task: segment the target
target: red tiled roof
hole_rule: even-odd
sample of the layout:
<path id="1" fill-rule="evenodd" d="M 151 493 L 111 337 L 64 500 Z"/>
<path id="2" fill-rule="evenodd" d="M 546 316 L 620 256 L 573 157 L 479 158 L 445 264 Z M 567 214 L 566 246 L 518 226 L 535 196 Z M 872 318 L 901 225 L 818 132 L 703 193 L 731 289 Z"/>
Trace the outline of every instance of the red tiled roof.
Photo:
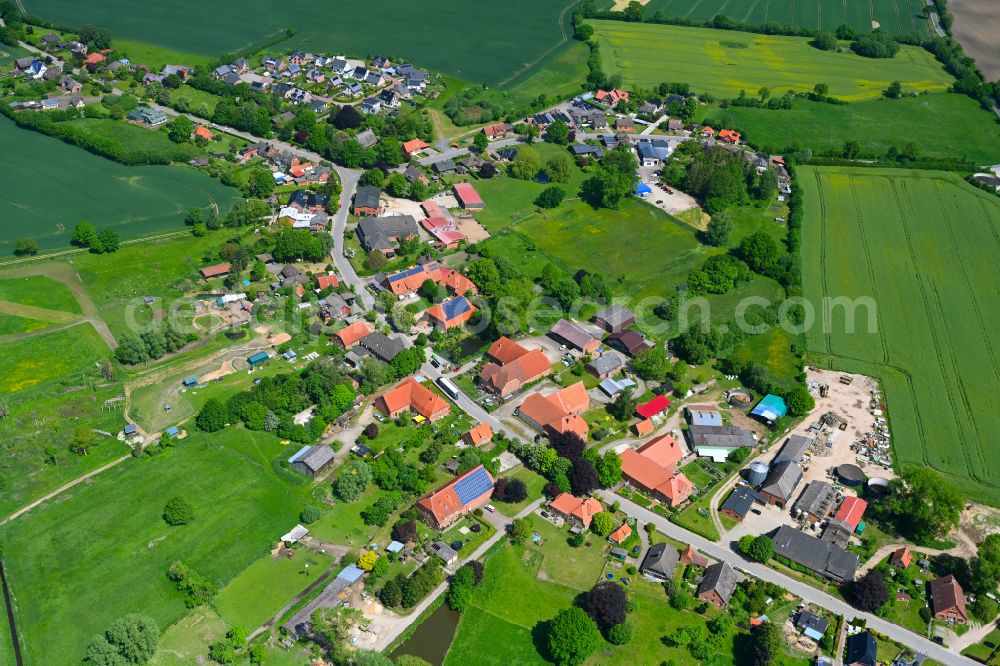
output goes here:
<path id="1" fill-rule="evenodd" d="M 661 395 L 655 397 L 648 402 L 641 405 L 636 408 L 636 413 L 641 417 L 646 418 L 650 418 L 666 410 L 670 406 L 670 401 L 665 396 Z"/>
<path id="2" fill-rule="evenodd" d="M 339 286 L 339 280 L 337 275 L 323 275 L 317 276 L 317 283 L 319 288 L 322 289 L 329 287 L 335 288 Z"/>
<path id="3" fill-rule="evenodd" d="M 593 515 L 603 510 L 601 503 L 594 498 L 590 497 L 582 500 L 569 493 L 562 493 L 549 503 L 549 507 L 558 513 L 565 515 L 571 515 L 577 517 L 585 529 L 590 527 Z"/>
<path id="4" fill-rule="evenodd" d="M 200 271 L 203 277 L 206 278 L 216 277 L 228 274 L 231 269 L 231 263 L 221 263 L 204 268 Z"/>
<path id="5" fill-rule="evenodd" d="M 857 529 L 858 525 L 862 518 L 868 505 L 866 501 L 857 497 L 849 496 L 844 498 L 834 518 L 841 520 L 847 524 L 853 529 Z"/>
<path id="6" fill-rule="evenodd" d="M 642 436 L 650 434 L 654 431 L 654 427 L 653 423 L 650 419 L 646 418 L 634 424 L 633 429 L 637 435 Z"/>
<path id="7" fill-rule="evenodd" d="M 430 419 L 436 414 L 443 410 L 450 410 L 449 404 L 442 398 L 426 387 L 419 383 L 412 377 L 408 377 L 395 387 L 387 391 L 382 395 L 382 399 L 389 413 L 395 413 L 404 408 L 408 408 L 425 418 Z"/>
<path id="8" fill-rule="evenodd" d="M 358 321 L 334 333 L 334 336 L 338 338 L 345 348 L 353 345 L 366 336 L 373 332 L 366 322 Z"/>
<path id="9" fill-rule="evenodd" d="M 195 135 L 201 137 L 211 141 L 214 135 L 208 128 L 203 125 L 196 125 Z"/>
<path id="10" fill-rule="evenodd" d="M 676 440 L 672 435 L 667 434 L 656 437 L 637 449 L 637 452 L 664 468 L 669 469 L 676 466 L 679 461 L 683 458 L 684 452 Z"/>
<path id="11" fill-rule="evenodd" d="M 967 618 L 964 594 L 963 590 L 952 574 L 934 580 L 930 584 L 931 604 L 935 614 L 955 610 L 962 619 Z"/>
<path id="12" fill-rule="evenodd" d="M 630 536 L 632 532 L 631 527 L 627 524 L 622 524 L 621 526 L 609 535 L 608 539 L 614 543 L 621 544 Z"/>
<path id="13" fill-rule="evenodd" d="M 482 500 L 486 492 L 473 499 L 467 506 L 462 504 L 455 489 L 455 485 L 464 478 L 479 470 L 484 466 L 480 465 L 465 472 L 437 490 L 425 496 L 419 500 L 418 504 L 432 514 L 439 525 L 446 523 L 457 513 L 465 507 Z M 494 488 L 491 483 L 487 492 L 491 494 Z M 492 483 L 494 478 L 486 471 Z"/>
<path id="14" fill-rule="evenodd" d="M 402 150 L 407 155 L 411 155 L 429 147 L 430 145 L 419 139 L 413 139 L 402 144 Z"/>
<path id="15" fill-rule="evenodd" d="M 463 436 L 470 445 L 479 446 L 487 442 L 492 438 L 493 432 L 489 424 L 484 422 L 472 428 L 463 435 Z"/>
<path id="16" fill-rule="evenodd" d="M 472 204 L 482 205 L 483 201 L 472 185 L 468 183 L 456 183 L 453 187 L 456 196 L 461 204 L 465 206 Z"/>
<path id="17" fill-rule="evenodd" d="M 545 428 L 549 428 L 560 433 L 572 431 L 584 438 L 589 431 L 588 424 L 577 414 L 589 405 L 589 398 L 581 381 L 550 396 L 544 396 L 539 393 L 534 393 L 528 396 L 519 408 L 521 415 Z"/>

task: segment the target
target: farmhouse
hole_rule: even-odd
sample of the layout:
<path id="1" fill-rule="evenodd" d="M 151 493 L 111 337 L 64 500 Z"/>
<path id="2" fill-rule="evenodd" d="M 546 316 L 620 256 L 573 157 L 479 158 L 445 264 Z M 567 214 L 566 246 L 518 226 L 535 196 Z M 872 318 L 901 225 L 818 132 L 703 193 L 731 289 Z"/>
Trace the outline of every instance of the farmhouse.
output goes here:
<path id="1" fill-rule="evenodd" d="M 618 304 L 614 304 L 597 313 L 592 317 L 591 321 L 598 326 L 609 333 L 618 333 L 635 322 L 635 316 L 633 312 L 624 306 Z"/>
<path id="2" fill-rule="evenodd" d="M 710 457 L 716 462 L 724 462 L 730 453 L 737 448 L 744 447 L 752 448 L 756 443 L 752 432 L 735 426 L 715 426 L 691 425 L 687 432 L 691 446 L 698 455 L 704 457 Z"/>
<path id="3" fill-rule="evenodd" d="M 425 515 L 432 526 L 439 530 L 446 528 L 459 518 L 486 504 L 492 496 L 494 481 L 484 466 L 480 465 L 469 470 L 432 493 L 426 495 L 417 502 L 417 509 Z"/>
<path id="4" fill-rule="evenodd" d="M 365 250 L 377 250 L 390 258 L 394 257 L 399 242 L 416 238 L 418 234 L 418 227 L 413 217 L 408 215 L 395 215 L 387 217 L 366 217 L 357 225 L 357 232 L 360 243 Z"/>
<path id="5" fill-rule="evenodd" d="M 489 125 L 483 128 L 483 132 L 487 137 L 491 141 L 504 138 L 509 134 L 511 128 L 505 123 L 498 123 L 491 125 Z"/>
<path id="6" fill-rule="evenodd" d="M 709 603 L 719 608 L 725 607 L 729 602 L 737 583 L 737 575 L 732 566 L 727 562 L 719 562 L 706 568 L 697 592 L 697 599 Z"/>
<path id="7" fill-rule="evenodd" d="M 565 319 L 561 319 L 555 323 L 550 332 L 549 336 L 575 349 L 584 354 L 593 353 L 600 345 L 600 341 L 594 338 L 577 324 Z"/>
<path id="8" fill-rule="evenodd" d="M 358 216 L 378 216 L 382 210 L 380 200 L 381 190 L 373 186 L 363 186 L 358 188 L 356 193 L 352 210 L 352 214 Z"/>
<path id="9" fill-rule="evenodd" d="M 877 654 L 878 652 L 878 646 L 874 636 L 868 631 L 847 637 L 846 656 L 844 660 L 845 666 L 877 666 L 878 662 Z"/>
<path id="10" fill-rule="evenodd" d="M 639 568 L 641 574 L 647 578 L 659 582 L 665 582 L 672 579 L 679 560 L 679 555 L 678 551 L 666 543 L 662 542 L 653 545 L 648 549 Z"/>
<path id="11" fill-rule="evenodd" d="M 468 210 L 477 210 L 485 208 L 485 204 L 473 186 L 469 183 L 456 183 L 453 188 L 457 201 L 462 208 Z"/>
<path id="12" fill-rule="evenodd" d="M 776 554 L 834 581 L 841 582 L 853 580 L 859 563 L 858 555 L 832 543 L 824 542 L 787 525 L 782 525 L 773 538 Z"/>
<path id="13" fill-rule="evenodd" d="M 428 321 L 441 330 L 447 330 L 464 325 L 477 310 L 465 296 L 459 296 L 427 308 L 426 314 Z"/>
<path id="14" fill-rule="evenodd" d="M 370 326 L 365 321 L 359 321 L 349 325 L 333 334 L 345 349 L 349 349 L 366 336 L 372 333 Z"/>
<path id="15" fill-rule="evenodd" d="M 675 448 L 676 442 L 671 446 L 669 442 L 660 442 L 655 440 L 649 444 L 656 442 L 651 448 L 647 445 L 637 450 L 628 448 L 621 453 L 621 465 L 623 476 L 626 480 L 669 506 L 676 506 L 687 500 L 693 492 L 693 486 L 684 474 L 676 471 L 676 462 L 680 459 Z M 658 461 L 667 462 L 667 467 Z"/>
<path id="16" fill-rule="evenodd" d="M 476 294 L 478 290 L 473 282 L 456 271 L 442 267 L 437 261 L 429 261 L 385 277 L 377 282 L 381 288 L 390 291 L 397 296 L 409 295 L 417 291 L 424 282 L 428 280 L 447 287 L 456 295 L 462 295 L 467 293 Z"/>
<path id="17" fill-rule="evenodd" d="M 437 242 L 438 247 L 442 247 L 451 249 L 458 247 L 459 243 L 467 238 L 465 234 L 460 231 L 457 224 L 450 219 L 443 217 L 429 217 L 421 220 L 421 224 L 424 228 Z"/>
<path id="18" fill-rule="evenodd" d="M 909 567 L 912 562 L 912 553 L 909 548 L 904 546 L 894 551 L 890 559 L 890 564 L 895 567 L 904 569 Z"/>
<path id="19" fill-rule="evenodd" d="M 450 406 L 446 401 L 431 390 L 419 383 L 413 377 L 409 377 L 400 382 L 396 387 L 385 392 L 375 401 L 375 407 L 390 418 L 395 418 L 404 412 L 408 410 L 429 421 L 433 422 L 447 416 L 450 412 Z"/>
<path id="20" fill-rule="evenodd" d="M 950 574 L 930 582 L 931 605 L 935 619 L 951 624 L 966 624 L 968 619 L 964 594 L 963 590 L 953 575 Z"/>
<path id="21" fill-rule="evenodd" d="M 614 89 L 609 91 L 603 90 L 599 90 L 596 94 L 594 99 L 598 102 L 613 108 L 615 106 L 621 101 L 628 101 L 629 97 L 629 93 L 625 91 L 617 89 Z"/>
<path id="22" fill-rule="evenodd" d="M 414 140 L 407 141 L 402 144 L 402 151 L 405 158 L 409 158 L 420 153 L 422 151 L 430 147 L 430 145 L 419 139 L 412 139 Z"/>
<path id="23" fill-rule="evenodd" d="M 586 439 L 589 429 L 588 425 L 580 415 L 589 405 L 589 397 L 582 381 L 574 384 L 548 396 L 537 393 L 530 394 L 515 412 L 518 416 L 536 430 L 550 436 L 572 432 L 576 434 L 582 439 Z"/>
<path id="24" fill-rule="evenodd" d="M 529 350 L 504 336 L 492 344 L 486 354 L 489 360 L 480 371 L 479 380 L 484 389 L 505 398 L 522 387 L 543 377 L 551 372 L 551 363 L 540 349 Z"/>
<path id="25" fill-rule="evenodd" d="M 323 444 L 304 447 L 289 459 L 289 463 L 296 469 L 309 476 L 314 477 L 318 475 L 334 460 L 335 454 L 334 450 L 330 446 Z"/>
<path id="26" fill-rule="evenodd" d="M 584 530 L 589 529 L 593 516 L 603 510 L 601 503 L 596 499 L 592 497 L 581 499 L 576 497 L 569 493 L 564 492 L 557 496 L 549 503 L 547 508 L 554 514 L 563 519 L 572 526 L 576 526 Z"/>

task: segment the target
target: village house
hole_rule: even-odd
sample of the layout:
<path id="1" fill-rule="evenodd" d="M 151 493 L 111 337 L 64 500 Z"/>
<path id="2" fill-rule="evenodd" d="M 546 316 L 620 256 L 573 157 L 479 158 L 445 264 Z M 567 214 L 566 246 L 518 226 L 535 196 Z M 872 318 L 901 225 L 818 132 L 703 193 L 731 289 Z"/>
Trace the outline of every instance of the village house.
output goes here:
<path id="1" fill-rule="evenodd" d="M 623 369 L 624 365 L 620 356 L 612 352 L 606 352 L 592 359 L 585 367 L 587 372 L 600 379 L 605 379 L 615 374 Z"/>
<path id="2" fill-rule="evenodd" d="M 935 619 L 950 624 L 966 624 L 968 620 L 964 592 L 952 573 L 930 582 L 930 590 L 931 606 Z"/>
<path id="3" fill-rule="evenodd" d="M 398 297 L 408 296 L 414 293 L 428 280 L 447 288 L 455 295 L 477 294 L 478 290 L 474 283 L 462 274 L 442 266 L 437 261 L 428 261 L 376 280 L 377 287 L 391 292 Z"/>
<path id="4" fill-rule="evenodd" d="M 466 431 L 462 436 L 462 441 L 469 446 L 478 447 L 485 445 L 491 441 L 493 434 L 492 429 L 488 423 L 483 422 Z"/>
<path id="5" fill-rule="evenodd" d="M 426 317 L 431 324 L 441 330 L 447 330 L 464 325 L 477 310 L 465 296 L 459 296 L 432 306 L 426 310 Z"/>
<path id="6" fill-rule="evenodd" d="M 204 279 L 223 277 L 229 274 L 231 267 L 231 263 L 222 263 L 203 268 L 199 271 Z"/>
<path id="7" fill-rule="evenodd" d="M 658 464 L 653 460 L 634 449 L 628 448 L 621 453 L 621 463 L 623 478 L 631 484 L 667 506 L 678 506 L 687 500 L 693 492 L 693 485 L 682 472 L 676 472 L 674 468 L 667 468 Z"/>
<path id="8" fill-rule="evenodd" d="M 404 158 L 408 159 L 418 154 L 422 151 L 430 147 L 430 145 L 419 139 L 412 139 L 414 140 L 407 141 L 402 144 L 402 151 Z"/>
<path id="9" fill-rule="evenodd" d="M 363 338 L 373 332 L 369 325 L 363 321 L 358 321 L 332 334 L 340 343 L 344 349 L 348 349 L 355 345 Z"/>
<path id="10" fill-rule="evenodd" d="M 570 525 L 583 530 L 589 529 L 594 515 L 602 511 L 603 507 L 597 499 L 590 497 L 580 499 L 569 493 L 563 492 L 552 500 L 547 507 L 553 514 L 563 519 Z"/>
<path id="11" fill-rule="evenodd" d="M 594 99 L 599 103 L 604 104 L 612 108 L 616 106 L 621 101 L 628 101 L 629 97 L 629 93 L 625 91 L 617 89 L 609 90 L 599 90 L 595 95 Z"/>
<path id="12" fill-rule="evenodd" d="M 435 491 L 424 496 L 415 504 L 419 511 L 424 514 L 434 529 L 443 530 L 460 518 L 485 505 L 491 498 L 494 486 L 494 480 L 484 466 L 480 465 L 467 471 Z"/>
<path id="13" fill-rule="evenodd" d="M 484 127 L 482 131 L 490 141 L 492 141 L 504 138 L 508 135 L 512 128 L 505 123 L 497 123 Z"/>
<path id="14" fill-rule="evenodd" d="M 651 341 L 647 340 L 643 334 L 633 329 L 624 329 L 609 335 L 606 340 L 609 345 L 626 353 L 628 356 L 633 357 L 655 346 Z"/>
<path id="15" fill-rule="evenodd" d="M 539 393 L 530 394 L 516 410 L 516 415 L 537 431 L 548 436 L 572 432 L 585 440 L 590 428 L 580 414 L 589 407 L 590 399 L 583 382 L 578 382 L 555 393 L 545 396 Z"/>
<path id="16" fill-rule="evenodd" d="M 615 131 L 620 134 L 631 134 L 635 132 L 635 124 L 632 118 L 626 116 L 617 118 L 615 122 Z"/>
<path id="17" fill-rule="evenodd" d="M 877 642 L 874 637 L 870 632 L 865 631 L 848 637 L 846 643 L 846 656 L 844 660 L 845 666 L 877 666 L 878 662 L 878 647 Z"/>
<path id="18" fill-rule="evenodd" d="M 615 530 L 608 536 L 608 540 L 612 543 L 619 545 L 623 544 L 632 534 L 632 529 L 627 523 L 623 523 L 620 527 Z"/>
<path id="19" fill-rule="evenodd" d="M 670 406 L 670 401 L 666 396 L 661 394 L 654 397 L 648 401 L 637 406 L 635 410 L 636 415 L 642 419 L 651 419 L 665 412 Z"/>
<path id="20" fill-rule="evenodd" d="M 387 217 L 366 217 L 361 220 L 356 229 L 359 240 L 363 248 L 367 251 L 377 250 L 389 258 L 393 258 L 400 242 L 417 238 L 419 231 L 416 222 L 411 215 L 394 215 Z"/>
<path id="21" fill-rule="evenodd" d="M 894 551 L 890 559 L 890 564 L 898 568 L 905 569 L 911 565 L 912 561 L 912 553 L 909 548 L 904 546 Z"/>
<path id="22" fill-rule="evenodd" d="M 384 392 L 375 402 L 375 408 L 393 419 L 407 411 L 414 413 L 416 419 L 433 422 L 445 417 L 451 412 L 449 403 L 432 391 L 418 382 L 412 377 L 408 377 L 395 387 Z"/>
<path id="23" fill-rule="evenodd" d="M 697 599 L 709 603 L 721 609 L 727 605 L 737 584 L 737 576 L 734 568 L 727 562 L 719 562 L 706 568 L 697 592 Z"/>
<path id="24" fill-rule="evenodd" d="M 719 510 L 721 514 L 726 515 L 738 522 L 742 522 L 755 503 L 764 504 L 763 499 L 757 493 L 747 486 L 739 486 L 733 490 L 721 506 Z"/>
<path id="25" fill-rule="evenodd" d="M 379 331 L 375 331 L 360 339 L 358 343 L 359 347 L 370 353 L 373 356 L 386 363 L 390 363 L 394 358 L 406 348 L 405 342 L 400 338 L 392 338 Z"/>
<path id="26" fill-rule="evenodd" d="M 365 217 L 370 216 L 374 217 L 380 215 L 382 211 L 380 199 L 381 193 L 380 188 L 373 186 L 362 186 L 357 189 L 352 210 L 352 215 Z"/>
<path id="27" fill-rule="evenodd" d="M 542 350 L 538 349 L 529 350 L 504 336 L 492 344 L 486 354 L 489 360 L 480 371 L 479 380 L 482 387 L 487 391 L 505 398 L 521 388 L 551 373 L 551 363 Z"/>
<path id="28" fill-rule="evenodd" d="M 646 552 L 639 569 L 640 573 L 648 579 L 658 582 L 664 582 L 672 580 L 679 560 L 679 552 L 664 541 L 651 546 Z"/>

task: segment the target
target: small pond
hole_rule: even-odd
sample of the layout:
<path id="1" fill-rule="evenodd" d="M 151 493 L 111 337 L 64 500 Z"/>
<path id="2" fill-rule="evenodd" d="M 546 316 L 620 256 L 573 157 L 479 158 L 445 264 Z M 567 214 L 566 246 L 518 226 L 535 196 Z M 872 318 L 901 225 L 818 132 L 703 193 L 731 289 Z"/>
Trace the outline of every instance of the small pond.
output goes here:
<path id="1" fill-rule="evenodd" d="M 440 666 L 443 661 L 453 639 L 460 617 L 459 613 L 448 608 L 447 604 L 443 604 L 423 621 L 412 636 L 389 656 L 394 659 L 402 655 L 410 655 L 422 658 L 434 666 Z"/>

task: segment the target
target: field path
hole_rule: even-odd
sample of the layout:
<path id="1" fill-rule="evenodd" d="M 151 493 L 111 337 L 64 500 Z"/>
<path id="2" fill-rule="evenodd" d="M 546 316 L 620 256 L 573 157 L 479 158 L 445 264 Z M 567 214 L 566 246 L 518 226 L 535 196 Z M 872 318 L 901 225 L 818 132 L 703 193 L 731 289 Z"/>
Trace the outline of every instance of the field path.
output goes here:
<path id="1" fill-rule="evenodd" d="M 80 315 L 56 310 L 0 300 L 0 313 L 54 323 L 69 323 L 78 319 Z"/>
<path id="2" fill-rule="evenodd" d="M 63 283 L 67 286 L 76 298 L 83 312 L 84 320 L 92 324 L 97 332 L 113 351 L 118 345 L 117 341 L 102 317 L 97 307 L 86 290 L 76 269 L 68 264 L 59 262 L 51 262 L 35 265 L 31 265 L 4 270 L 0 270 L 0 278 L 17 277 L 40 275 L 48 277 Z"/>
<path id="3" fill-rule="evenodd" d="M 5 518 L 0 522 L 0 526 L 4 525 L 14 520 L 30 510 L 94 476 L 120 464 L 131 457 L 130 455 L 125 455 L 87 473 L 61 486 L 55 490 L 19 509 Z"/>

